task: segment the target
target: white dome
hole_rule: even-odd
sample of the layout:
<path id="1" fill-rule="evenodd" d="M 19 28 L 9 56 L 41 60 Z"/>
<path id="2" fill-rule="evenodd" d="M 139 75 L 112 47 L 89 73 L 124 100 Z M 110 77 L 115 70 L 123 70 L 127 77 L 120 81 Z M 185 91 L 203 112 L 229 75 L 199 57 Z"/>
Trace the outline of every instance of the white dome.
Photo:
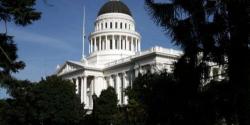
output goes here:
<path id="1" fill-rule="evenodd" d="M 88 57 L 88 61 L 92 63 L 96 63 L 103 64 L 110 62 L 114 60 L 118 60 L 122 58 L 133 55 L 137 52 L 140 51 L 140 42 L 141 37 L 139 33 L 135 31 L 135 22 L 131 15 L 126 13 L 120 12 L 109 12 L 105 10 L 106 6 L 111 5 L 106 3 L 101 9 L 95 23 L 95 28 L 94 30 L 89 37 L 89 50 L 90 56 Z M 119 1 L 110 1 L 107 3 L 114 2 L 121 2 Z M 126 6 L 124 3 L 123 7 Z M 124 11 L 125 12 L 126 8 Z"/>

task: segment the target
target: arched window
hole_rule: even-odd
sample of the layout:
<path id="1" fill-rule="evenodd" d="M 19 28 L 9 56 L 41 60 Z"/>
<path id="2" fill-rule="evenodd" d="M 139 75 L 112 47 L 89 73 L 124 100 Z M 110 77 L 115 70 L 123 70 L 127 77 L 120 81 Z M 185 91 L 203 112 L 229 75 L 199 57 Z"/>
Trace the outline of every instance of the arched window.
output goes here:
<path id="1" fill-rule="evenodd" d="M 105 28 L 107 28 L 107 21 L 105 24 Z"/>
<path id="2" fill-rule="evenodd" d="M 125 23 L 125 29 L 127 29 L 127 23 Z"/>
<path id="3" fill-rule="evenodd" d="M 103 23 L 101 23 L 101 29 L 103 29 Z"/>
<path id="4" fill-rule="evenodd" d="M 129 31 L 130 29 L 130 23 L 129 25 Z"/>
<path id="5" fill-rule="evenodd" d="M 120 29 L 122 29 L 122 23 L 120 23 Z"/>
<path id="6" fill-rule="evenodd" d="M 116 21 L 115 23 L 115 27 L 117 30 L 118 25 Z"/>

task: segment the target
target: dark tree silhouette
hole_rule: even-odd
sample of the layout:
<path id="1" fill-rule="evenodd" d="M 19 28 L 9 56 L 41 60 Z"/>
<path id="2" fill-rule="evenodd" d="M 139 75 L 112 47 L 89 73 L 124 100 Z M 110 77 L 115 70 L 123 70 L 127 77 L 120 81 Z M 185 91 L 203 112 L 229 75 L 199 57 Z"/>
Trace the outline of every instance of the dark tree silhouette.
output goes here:
<path id="1" fill-rule="evenodd" d="M 234 121 L 238 121 L 242 125 L 246 125 L 250 124 L 250 107 L 249 92 L 250 88 L 249 73 L 249 35 L 246 29 L 248 25 L 248 19 L 249 15 L 248 11 L 249 3 L 245 0 L 170 0 L 165 3 L 157 3 L 152 0 L 145 0 L 147 7 L 155 22 L 163 28 L 171 37 L 174 44 L 181 46 L 184 51 L 184 56 L 177 62 L 175 73 L 180 80 L 187 84 L 185 89 L 190 89 L 188 94 L 192 99 L 190 100 L 199 100 L 195 96 L 201 85 L 201 81 L 206 79 L 209 68 L 208 62 L 214 62 L 220 65 L 228 66 L 227 67 L 225 72 L 229 79 L 229 88 L 233 88 L 231 96 L 235 98 L 226 103 L 231 103 L 235 102 L 235 112 L 237 113 L 237 119 Z M 231 119 L 225 119 L 229 121 Z M 234 110 L 234 109 L 227 109 L 230 110 Z"/>
<path id="2" fill-rule="evenodd" d="M 183 87 L 174 78 L 173 74 L 168 73 L 164 71 L 164 72 L 154 74 L 148 73 L 143 75 L 139 75 L 135 80 L 132 88 L 128 88 L 127 92 L 129 99 L 129 103 L 127 107 L 128 121 L 127 119 L 128 124 L 135 125 L 167 125 L 165 124 L 174 125 L 182 124 L 187 123 L 183 119 L 185 112 L 181 109 L 184 109 L 185 103 L 186 105 L 184 98 L 187 93 L 183 93 Z"/>
<path id="3" fill-rule="evenodd" d="M 118 105 L 117 95 L 114 88 L 110 87 L 109 87 L 105 90 L 103 90 L 98 98 L 96 96 L 94 101 L 93 116 L 93 123 L 91 124 L 102 125 L 109 125 L 114 124 L 114 116 L 117 112 L 117 103 Z"/>
<path id="4" fill-rule="evenodd" d="M 27 81 L 18 81 L 13 79 L 9 82 L 15 83 L 15 86 L 10 93 L 12 97 L 5 100 L 0 101 L 0 118 L 1 124 L 6 123 L 2 125 L 28 125 L 33 124 L 52 125 L 80 125 L 85 115 L 84 106 L 81 104 L 80 99 L 75 93 L 75 86 L 70 81 L 66 81 L 54 76 L 50 77 L 47 77 L 46 80 L 43 80 L 38 83 L 31 83 Z"/>
<path id="5" fill-rule="evenodd" d="M 7 23 L 14 22 L 16 25 L 25 26 L 32 23 L 40 18 L 41 13 L 36 11 L 34 7 L 36 0 L 1 0 L 0 3 L 0 20 L 4 25 L 2 30 L 5 32 L 1 33 L 0 34 L 0 81 L 4 79 L 6 76 L 10 76 L 11 71 L 12 72 L 16 72 L 19 70 L 24 68 L 24 62 L 18 60 L 17 52 L 17 48 L 16 45 L 13 40 L 13 36 L 8 36 Z"/>

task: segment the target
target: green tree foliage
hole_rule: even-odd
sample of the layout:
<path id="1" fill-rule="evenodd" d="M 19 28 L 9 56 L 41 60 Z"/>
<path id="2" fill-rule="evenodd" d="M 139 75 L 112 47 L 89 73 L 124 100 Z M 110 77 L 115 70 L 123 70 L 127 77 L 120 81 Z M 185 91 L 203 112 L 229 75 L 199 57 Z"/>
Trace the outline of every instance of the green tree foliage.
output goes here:
<path id="1" fill-rule="evenodd" d="M 101 125 L 112 125 L 110 124 L 114 123 L 114 116 L 117 112 L 118 111 L 117 106 L 118 101 L 117 99 L 117 95 L 114 88 L 110 87 L 106 88 L 108 89 L 102 91 L 100 97 L 96 98 L 94 101 L 93 117 L 93 119 L 94 119 L 92 124 Z"/>
<path id="2" fill-rule="evenodd" d="M 183 84 L 187 83 L 186 87 L 191 91 L 187 92 L 189 98 L 193 103 L 200 100 L 197 95 L 203 79 L 206 80 L 208 76 L 207 74 L 209 67 L 206 62 L 212 61 L 218 64 L 228 66 L 226 73 L 229 78 L 229 84 L 223 84 L 229 87 L 224 88 L 233 88 L 232 91 L 233 100 L 228 101 L 228 103 L 235 102 L 234 108 L 229 110 L 236 111 L 237 115 L 237 119 L 234 121 L 239 121 L 239 124 L 244 125 L 250 124 L 250 102 L 249 98 L 250 82 L 248 77 L 250 64 L 249 59 L 249 33 L 245 30 L 248 25 L 249 11 L 249 3 L 245 0 L 171 0 L 164 3 L 157 3 L 153 0 L 145 0 L 147 6 L 149 11 L 156 23 L 162 27 L 171 37 L 174 43 L 181 46 L 185 52 L 183 57 L 177 62 L 175 73 L 178 79 L 180 79 Z M 228 117 L 224 116 L 226 121 L 231 121 Z"/>
<path id="3" fill-rule="evenodd" d="M 129 88 L 128 87 L 127 93 L 129 97 L 129 103 L 127 107 L 128 120 L 129 124 L 134 125 L 162 125 L 169 124 L 176 121 L 173 120 L 179 121 L 182 119 L 178 118 L 183 114 L 178 114 L 181 107 L 183 103 L 180 102 L 181 94 L 181 89 L 179 86 L 178 82 L 174 79 L 173 75 L 168 73 L 164 71 L 165 72 L 163 72 L 159 74 L 154 74 L 148 73 L 144 75 L 139 75 L 135 80 L 133 84 L 133 87 Z"/>
<path id="4" fill-rule="evenodd" d="M 66 81 L 54 76 L 50 77 L 47 77 L 46 80 L 43 80 L 36 84 L 32 83 L 32 84 L 26 81 L 16 81 L 12 80 L 11 82 L 16 82 L 16 86 L 11 93 L 12 98 L 7 99 L 1 103 L 0 112 L 0 117 L 1 116 L 0 120 L 2 120 L 8 125 L 29 125 L 33 124 L 52 125 L 50 124 L 59 125 L 79 125 L 83 121 L 83 117 L 85 114 L 84 107 L 81 103 L 79 97 L 75 93 L 75 87 L 70 81 Z"/>
<path id="5" fill-rule="evenodd" d="M 36 11 L 33 7 L 34 7 L 36 0 L 0 0 L 0 21 L 1 23 L 6 25 L 2 26 L 6 29 L 1 29 L 5 31 L 6 32 L 0 33 L 0 80 L 3 80 L 6 75 L 9 76 L 11 72 L 16 72 L 19 70 L 24 68 L 24 62 L 18 60 L 17 52 L 17 48 L 16 45 L 13 40 L 13 37 L 8 35 L 7 32 L 7 23 L 13 22 L 14 23 L 21 26 L 25 26 L 32 23 L 40 18 L 41 13 Z"/>
<path id="6" fill-rule="evenodd" d="M 3 113 L 5 109 L 4 108 L 6 104 L 5 100 L 0 100 L 0 121 L 1 125 L 8 125 L 5 123 L 5 119 L 3 119 Z"/>
<path id="7" fill-rule="evenodd" d="M 43 80 L 35 86 L 34 90 L 32 91 L 37 98 L 36 100 L 38 100 L 33 104 L 36 106 L 35 109 L 38 109 L 39 114 L 38 116 L 40 123 L 42 120 L 43 124 L 49 125 L 51 124 L 58 125 L 78 125 L 82 119 L 85 113 L 84 110 L 84 105 L 81 104 L 80 99 L 75 93 L 75 86 L 69 81 L 62 80 L 62 79 L 55 76 L 51 76 L 53 77 L 47 77 L 46 80 Z"/>
<path id="8" fill-rule="evenodd" d="M 213 81 L 206 86 L 199 90 L 196 95 L 190 94 L 190 90 L 186 89 L 188 88 L 187 83 L 186 84 L 179 80 L 174 78 L 174 75 L 166 72 L 163 72 L 159 74 L 154 74 L 148 73 L 144 75 L 139 75 L 135 80 L 132 88 L 128 88 L 127 93 L 129 97 L 129 104 L 125 108 L 119 115 L 123 115 L 123 121 L 120 121 L 118 125 L 122 125 L 126 124 L 133 125 L 181 125 L 185 124 L 204 125 L 236 124 L 237 122 L 237 116 L 235 108 L 235 97 L 232 92 L 233 88 L 227 85 L 230 83 L 227 81 Z"/>

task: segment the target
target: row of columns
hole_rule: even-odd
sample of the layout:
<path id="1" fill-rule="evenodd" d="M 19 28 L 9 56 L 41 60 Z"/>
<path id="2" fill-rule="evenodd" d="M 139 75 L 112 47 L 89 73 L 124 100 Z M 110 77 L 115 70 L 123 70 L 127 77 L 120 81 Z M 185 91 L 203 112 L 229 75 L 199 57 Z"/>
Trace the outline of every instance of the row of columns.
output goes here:
<path id="1" fill-rule="evenodd" d="M 76 88 L 76 95 L 77 93 L 80 97 L 81 101 L 81 103 L 88 101 L 86 100 L 87 98 L 87 77 L 82 76 L 84 77 L 80 77 L 74 78 L 72 79 L 74 84 L 75 84 Z"/>
<path id="2" fill-rule="evenodd" d="M 140 40 L 138 38 L 134 37 L 118 35 L 106 35 L 102 36 L 99 36 L 91 38 L 89 46 L 89 53 L 96 52 L 94 51 L 109 50 L 123 50 L 136 51 L 134 52 L 140 51 L 141 46 L 140 45 Z"/>
<path id="3" fill-rule="evenodd" d="M 120 105 L 127 104 L 128 102 L 128 98 L 125 94 L 125 90 L 127 87 L 132 85 L 132 82 L 136 75 L 137 76 L 138 75 L 138 71 L 136 70 L 133 72 L 129 72 L 131 71 L 119 73 L 110 75 L 110 76 L 105 77 L 105 80 L 103 77 L 89 76 L 84 76 L 71 79 L 76 86 L 76 94 L 80 96 L 81 102 L 85 104 L 85 108 L 92 109 L 93 107 L 93 102 L 92 95 L 95 94 L 98 96 L 99 96 L 102 90 L 107 88 L 107 86 L 110 86 L 114 88 L 117 94 L 117 96 Z M 100 80 L 98 80 L 98 78 L 103 78 Z M 103 85 L 101 83 L 107 84 L 102 86 Z"/>
<path id="4" fill-rule="evenodd" d="M 98 93 L 96 87 L 97 79 L 100 77 L 90 76 L 83 76 L 81 77 L 73 78 L 72 80 L 76 87 L 76 94 L 79 95 L 81 102 L 82 103 L 84 103 L 86 108 L 91 109 L 92 109 L 93 105 L 93 102 L 92 95 L 97 93 L 99 94 L 100 92 Z"/>
<path id="5" fill-rule="evenodd" d="M 125 89 L 129 86 L 131 85 L 132 81 L 132 75 L 134 74 L 130 73 L 122 72 L 124 73 L 121 73 L 113 74 L 107 77 L 107 80 L 108 86 L 112 86 L 115 90 L 117 92 L 118 104 L 122 105 L 124 104 L 128 104 L 128 98 L 125 94 Z"/>
<path id="6" fill-rule="evenodd" d="M 114 22 L 110 21 L 112 22 L 97 22 L 95 25 L 95 31 L 100 31 L 106 29 L 118 29 L 133 30 L 134 32 L 134 25 L 129 23 L 123 22 Z"/>
<path id="7" fill-rule="evenodd" d="M 73 82 L 76 86 L 76 94 L 78 94 L 81 100 L 82 101 L 80 102 L 85 104 L 85 108 L 90 109 L 94 108 L 93 107 L 93 102 L 92 95 L 95 94 L 98 96 L 100 95 L 101 91 L 105 89 L 109 86 L 113 87 L 115 90 L 117 94 L 118 102 L 121 105 L 128 104 L 128 98 L 125 94 L 125 90 L 128 86 L 132 86 L 132 84 L 133 80 L 137 77 L 139 73 L 143 73 L 143 70 L 146 70 L 141 67 L 140 67 L 135 68 L 135 69 L 123 72 L 112 74 L 104 78 L 103 76 L 85 76 L 77 77 L 72 79 Z"/>

